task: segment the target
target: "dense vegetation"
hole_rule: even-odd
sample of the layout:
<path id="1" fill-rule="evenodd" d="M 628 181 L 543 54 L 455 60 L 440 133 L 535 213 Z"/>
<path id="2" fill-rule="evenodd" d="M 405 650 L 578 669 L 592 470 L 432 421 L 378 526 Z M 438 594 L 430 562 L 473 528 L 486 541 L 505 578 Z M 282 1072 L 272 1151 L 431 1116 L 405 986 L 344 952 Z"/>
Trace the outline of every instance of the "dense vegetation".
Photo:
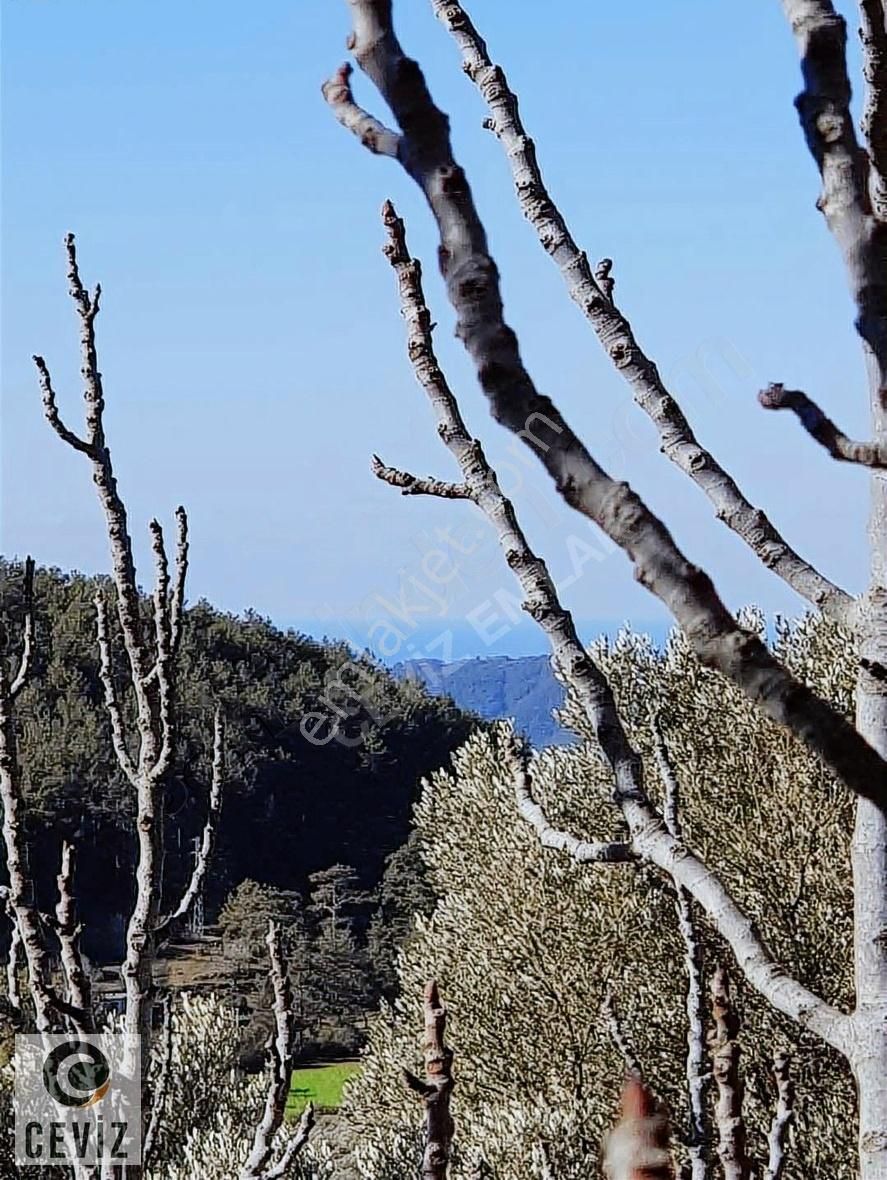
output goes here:
<path id="1" fill-rule="evenodd" d="M 600 1006 L 611 988 L 628 1037 L 644 1069 L 673 1110 L 678 1143 L 687 1124 L 685 964 L 671 881 L 644 865 L 578 864 L 570 855 L 545 849 L 516 808 L 507 726 L 473 735 L 455 758 L 455 771 L 434 776 L 417 809 L 417 842 L 441 901 L 408 941 L 399 966 L 401 989 L 394 1005 L 375 1017 L 365 1066 L 346 1091 L 345 1118 L 363 1175 L 388 1180 L 414 1174 L 419 1143 L 413 1098 L 391 1083 L 400 1066 L 415 1068 L 421 982 L 437 977 L 450 1006 L 458 1075 L 458 1127 L 453 1177 L 471 1177 L 481 1152 L 498 1180 L 586 1179 L 611 1121 L 624 1066 Z M 812 755 L 717 674 L 703 668 L 676 632 L 663 653 L 641 636 L 624 634 L 616 645 L 597 644 L 596 658 L 610 679 L 636 746 L 643 753 L 650 790 L 661 797 L 650 726 L 650 712 L 658 713 L 680 776 L 683 822 L 689 839 L 716 864 L 782 964 L 837 1006 L 852 1002 L 851 946 L 853 902 L 848 864 L 853 800 Z M 847 1063 L 798 1025 L 776 1013 L 748 986 L 699 910 L 694 912 L 704 947 L 706 979 L 720 960 L 731 970 L 741 1019 L 740 1040 L 751 1148 L 761 1160 L 775 1100 L 771 1063 L 774 1049 L 788 1049 L 797 1086 L 796 1132 L 785 1173 L 786 1180 L 817 1176 L 848 1180 L 853 1176 L 854 1098 Z M 540 753 L 531 761 L 535 793 L 554 824 L 589 839 L 619 835 L 621 818 L 611 801 L 611 779 L 586 715 L 571 697 L 562 718 L 583 739 L 580 745 Z M 845 634 L 825 620 L 810 618 L 794 628 L 780 627 L 775 647 L 784 664 L 846 714 L 852 709 L 853 652 Z M 743 621 L 763 634 L 763 618 L 749 614 Z"/>
<path id="2" fill-rule="evenodd" d="M 254 613 L 235 618 L 201 602 L 188 609 L 181 658 L 181 756 L 166 789 L 167 844 L 163 891 L 176 898 L 192 862 L 192 844 L 204 821 L 212 711 L 217 700 L 225 709 L 228 725 L 228 769 L 219 839 L 205 889 L 206 921 L 213 921 L 233 889 L 248 879 L 307 898 L 313 875 L 340 863 L 354 866 L 356 887 L 369 891 L 379 884 L 386 858 L 405 842 L 420 778 L 448 762 L 450 752 L 468 736 L 472 718 L 414 683 L 396 680 L 369 660 L 354 657 L 344 644 L 321 643 L 298 633 L 284 632 Z M 33 679 L 20 700 L 22 758 L 30 822 L 28 838 L 40 893 L 51 907 L 60 838 L 73 838 L 78 848 L 77 893 L 84 926 L 84 948 L 93 961 L 112 962 L 119 957 L 124 920 L 132 901 L 134 848 L 131 794 L 114 758 L 99 684 L 93 600 L 97 579 L 40 569 L 36 582 L 37 638 Z M 318 711 L 331 715 L 330 700 L 340 703 L 343 740 L 314 745 L 299 729 L 303 717 Z M 0 560 L 0 611 L 14 628 L 20 622 L 21 567 Z M 361 694 L 342 703 L 334 688 L 344 665 Z M 365 906 L 356 931 L 362 940 L 371 919 L 372 906 Z"/>

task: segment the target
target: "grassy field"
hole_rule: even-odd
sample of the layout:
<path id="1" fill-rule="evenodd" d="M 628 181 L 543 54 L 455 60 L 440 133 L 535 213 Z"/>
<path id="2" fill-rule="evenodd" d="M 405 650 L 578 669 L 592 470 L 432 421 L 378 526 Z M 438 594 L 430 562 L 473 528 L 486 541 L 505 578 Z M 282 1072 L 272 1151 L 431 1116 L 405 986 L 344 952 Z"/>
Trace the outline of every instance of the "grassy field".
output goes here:
<path id="1" fill-rule="evenodd" d="M 293 1070 L 291 1088 L 286 1110 L 287 1118 L 297 1118 L 310 1100 L 317 1109 L 335 1109 L 340 1105 L 344 1082 L 358 1070 L 359 1062 L 338 1062 Z"/>

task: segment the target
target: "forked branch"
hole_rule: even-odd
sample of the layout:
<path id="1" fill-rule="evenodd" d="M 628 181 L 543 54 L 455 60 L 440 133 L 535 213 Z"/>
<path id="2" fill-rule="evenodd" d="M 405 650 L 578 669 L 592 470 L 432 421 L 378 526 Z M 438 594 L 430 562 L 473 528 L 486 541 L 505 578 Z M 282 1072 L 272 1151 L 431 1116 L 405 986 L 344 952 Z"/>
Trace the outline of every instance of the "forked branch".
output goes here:
<path id="1" fill-rule="evenodd" d="M 497 270 L 465 176 L 453 157 L 446 116 L 434 105 L 417 63 L 405 57 L 391 25 L 391 0 L 349 0 L 353 21 L 352 44 L 356 58 L 394 112 L 403 134 L 396 156 L 423 191 L 437 221 L 441 242 L 439 256 L 450 299 L 457 313 L 457 332 L 473 359 L 494 416 L 531 447 L 544 464 L 565 501 L 596 524 L 631 558 L 637 579 L 663 601 L 682 628 L 698 658 L 736 683 L 770 718 L 790 729 L 849 787 L 887 810 L 887 764 L 845 718 L 786 671 L 758 636 L 741 628 L 720 599 L 709 577 L 681 553 L 665 525 L 626 484 L 612 479 L 597 463 L 550 400 L 538 392 L 521 359 L 516 337 L 505 322 Z M 335 116 L 347 124 L 352 117 L 353 97 L 339 74 L 324 90 Z"/>
<path id="2" fill-rule="evenodd" d="M 847 622 L 854 606 L 851 596 L 831 582 L 792 549 L 763 511 L 749 502 L 733 478 L 698 440 L 681 408 L 664 383 L 656 365 L 642 350 L 629 322 L 615 301 L 611 259 L 603 259 L 593 271 L 586 253 L 578 247 L 562 214 L 545 185 L 534 141 L 528 137 L 520 115 L 518 101 L 501 67 L 492 62 L 487 46 L 463 5 L 449 0 L 432 0 L 432 7 L 459 47 L 464 71 L 476 86 L 490 113 L 486 124 L 501 144 L 513 178 L 517 200 L 524 215 L 564 279 L 569 294 L 589 322 L 609 357 L 631 388 L 635 402 L 649 417 L 658 431 L 661 451 L 701 489 L 713 506 L 717 517 L 743 540 L 762 562 L 805 599 L 839 620 Z"/>
<path id="3" fill-rule="evenodd" d="M 521 529 L 511 502 L 505 497 L 478 441 L 469 435 L 457 403 L 436 358 L 431 335 L 431 317 L 424 300 L 419 263 L 408 255 L 403 224 L 389 201 L 382 211 L 388 239 L 384 250 L 395 271 L 408 338 L 408 352 L 418 380 L 432 404 L 440 436 L 457 461 L 475 502 L 493 524 L 507 562 L 525 594 L 524 609 L 536 620 L 550 642 L 555 668 L 572 690 L 586 713 L 614 778 L 614 799 L 628 826 L 633 854 L 656 865 L 691 895 L 731 947 L 746 978 L 777 1009 L 812 1030 L 841 1052 L 848 1052 L 849 1018 L 789 975 L 770 955 L 750 919 L 737 905 L 721 881 L 685 843 L 670 832 L 644 789 L 642 761 L 628 740 L 608 680 L 580 642 L 570 613 L 563 607 L 543 561 L 531 549 Z M 523 751 L 515 742 L 508 754 L 510 778 L 523 797 L 529 790 Z M 530 820 L 535 828 L 555 830 L 531 796 Z"/>
<path id="4" fill-rule="evenodd" d="M 295 1046 L 295 1033 L 291 986 L 279 928 L 270 921 L 266 940 L 270 963 L 270 975 L 273 992 L 274 1031 L 270 1039 L 270 1061 L 268 1086 L 262 1115 L 254 1133 L 252 1148 L 240 1175 L 240 1180 L 270 1180 L 284 1175 L 290 1162 L 306 1143 L 313 1121 L 313 1108 L 309 1103 L 294 1135 L 289 1141 L 280 1160 L 272 1164 L 274 1141 L 282 1127 L 290 1087 Z"/>

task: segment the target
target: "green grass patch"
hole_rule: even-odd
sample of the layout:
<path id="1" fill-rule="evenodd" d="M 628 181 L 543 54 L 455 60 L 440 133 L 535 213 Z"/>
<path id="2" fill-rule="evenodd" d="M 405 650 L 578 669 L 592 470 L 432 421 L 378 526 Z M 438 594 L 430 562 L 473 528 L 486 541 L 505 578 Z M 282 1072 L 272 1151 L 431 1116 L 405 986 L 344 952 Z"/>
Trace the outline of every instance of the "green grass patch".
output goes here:
<path id="1" fill-rule="evenodd" d="M 316 1109 L 336 1110 L 341 1102 L 344 1082 L 359 1069 L 359 1062 L 352 1062 L 339 1062 L 297 1069 L 293 1071 L 290 1092 L 286 1109 L 286 1118 L 294 1118 L 300 1115 L 309 1101 L 313 1103 Z"/>

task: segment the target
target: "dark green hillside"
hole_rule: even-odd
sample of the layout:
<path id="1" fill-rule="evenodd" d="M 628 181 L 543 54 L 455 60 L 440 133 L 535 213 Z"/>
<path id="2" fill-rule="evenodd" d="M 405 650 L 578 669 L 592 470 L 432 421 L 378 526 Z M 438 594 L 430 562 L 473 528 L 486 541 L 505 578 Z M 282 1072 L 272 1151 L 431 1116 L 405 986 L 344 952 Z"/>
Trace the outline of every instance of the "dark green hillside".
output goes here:
<path id="1" fill-rule="evenodd" d="M 231 617 L 202 602 L 189 609 L 182 650 L 181 752 L 167 791 L 168 834 L 164 886 L 174 898 L 190 868 L 191 843 L 203 822 L 213 707 L 218 700 L 227 712 L 229 773 L 218 850 L 206 891 L 207 919 L 211 921 L 230 888 L 246 878 L 305 893 L 310 874 L 338 862 L 355 866 L 364 888 L 378 883 L 386 856 L 405 841 L 419 778 L 443 764 L 469 731 L 472 719 L 452 705 L 362 659 L 350 666 L 349 683 L 359 683 L 362 704 L 351 698 L 341 741 L 312 744 L 299 729 L 304 717 L 329 711 L 330 685 L 352 657 L 343 645 L 322 644 L 294 632 L 283 632 L 256 615 Z M 50 909 L 59 840 L 64 834 L 78 844 L 78 895 L 85 921 L 85 947 L 92 956 L 105 961 L 119 954 L 123 917 L 130 903 L 134 846 L 130 792 L 114 761 L 98 680 L 93 601 L 97 580 L 43 569 L 37 574 L 37 647 L 34 678 L 20 700 L 21 748 L 29 810 L 32 864 L 41 868 L 41 905 Z M 20 616 L 21 567 L 3 560 L 0 564 L 0 609 L 14 628 Z M 330 733 L 326 723 L 313 736 L 322 739 Z M 119 644 L 114 659 L 125 659 Z M 316 716 L 305 727 L 313 734 Z"/>

